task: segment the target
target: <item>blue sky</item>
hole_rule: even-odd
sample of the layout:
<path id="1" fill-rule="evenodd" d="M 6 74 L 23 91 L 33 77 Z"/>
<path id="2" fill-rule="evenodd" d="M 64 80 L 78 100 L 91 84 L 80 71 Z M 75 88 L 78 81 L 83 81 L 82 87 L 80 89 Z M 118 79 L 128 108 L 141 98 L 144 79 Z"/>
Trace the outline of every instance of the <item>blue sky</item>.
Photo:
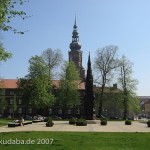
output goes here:
<path id="1" fill-rule="evenodd" d="M 24 9 L 28 15 L 33 16 L 23 21 L 19 18 L 14 19 L 11 24 L 17 28 L 23 30 L 29 30 L 23 35 L 15 35 L 11 32 L 1 32 L 2 40 L 6 49 L 13 53 L 13 58 L 4 63 L 0 63 L 0 76 L 6 79 L 15 79 L 18 77 L 24 77 L 28 72 L 28 61 L 32 56 L 41 54 L 46 48 L 60 49 L 63 54 L 64 60 L 68 60 L 68 56 L 69 46 L 71 39 L 75 15 L 77 16 L 77 22 L 80 40 L 82 46 L 83 56 L 83 65 L 86 69 L 89 50 L 91 54 L 91 60 L 94 60 L 96 49 L 109 45 L 115 45 L 119 47 L 119 56 L 124 54 L 130 61 L 134 63 L 133 70 L 133 77 L 139 81 L 137 93 L 140 96 L 149 96 L 150 70 L 149 72 L 150 60 L 149 58 L 150 54 L 150 6 L 150 0 L 78 0 L 30 0 L 30 2 L 17 9 Z"/>

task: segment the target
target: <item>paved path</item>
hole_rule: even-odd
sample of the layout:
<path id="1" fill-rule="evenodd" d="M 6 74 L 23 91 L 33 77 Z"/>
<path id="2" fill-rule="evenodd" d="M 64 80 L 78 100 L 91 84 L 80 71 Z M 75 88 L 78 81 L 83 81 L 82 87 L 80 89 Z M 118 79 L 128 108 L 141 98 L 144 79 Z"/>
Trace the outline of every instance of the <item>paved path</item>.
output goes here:
<path id="1" fill-rule="evenodd" d="M 89 124 L 86 126 L 81 126 L 69 125 L 68 121 L 54 121 L 54 126 L 52 127 L 46 127 L 45 122 L 34 123 L 32 124 L 26 125 L 22 127 L 21 126 L 17 127 L 9 127 L 9 128 L 6 126 L 0 127 L 0 132 L 9 132 L 26 131 L 63 131 L 80 132 L 150 132 L 150 127 L 147 127 L 147 124 L 143 123 L 140 123 L 136 121 L 132 122 L 132 125 L 126 125 L 125 126 L 124 121 L 108 121 L 108 124 L 105 126 L 101 126 L 98 120 L 96 124 Z"/>

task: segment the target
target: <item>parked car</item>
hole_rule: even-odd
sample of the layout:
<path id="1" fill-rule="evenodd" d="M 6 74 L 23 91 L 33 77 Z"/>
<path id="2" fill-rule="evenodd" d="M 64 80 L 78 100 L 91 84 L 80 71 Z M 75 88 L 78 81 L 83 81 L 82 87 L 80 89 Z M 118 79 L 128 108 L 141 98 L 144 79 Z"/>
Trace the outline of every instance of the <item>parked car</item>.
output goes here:
<path id="1" fill-rule="evenodd" d="M 32 116 L 27 115 L 23 118 L 27 120 L 32 120 L 33 119 Z"/>
<path id="2" fill-rule="evenodd" d="M 40 115 L 36 115 L 35 117 L 34 115 L 34 120 L 44 120 L 44 117 Z"/>
<path id="3" fill-rule="evenodd" d="M 98 118 L 103 119 L 101 118 L 106 118 L 106 117 L 102 115 Z"/>
<path id="4" fill-rule="evenodd" d="M 113 120 L 119 120 L 119 117 L 115 116 L 112 116 L 108 119 Z"/>
<path id="5" fill-rule="evenodd" d="M 53 120 L 54 119 L 61 119 L 63 118 L 58 116 L 54 115 L 56 116 L 51 116 Z"/>

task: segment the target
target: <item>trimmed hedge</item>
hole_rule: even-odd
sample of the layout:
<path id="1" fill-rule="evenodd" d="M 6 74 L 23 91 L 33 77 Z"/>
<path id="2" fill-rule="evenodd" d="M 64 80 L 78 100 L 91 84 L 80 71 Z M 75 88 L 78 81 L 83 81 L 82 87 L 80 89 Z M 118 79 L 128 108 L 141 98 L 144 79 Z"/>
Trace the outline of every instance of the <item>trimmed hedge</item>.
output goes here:
<path id="1" fill-rule="evenodd" d="M 150 127 L 150 119 L 147 123 L 148 127 Z"/>
<path id="2" fill-rule="evenodd" d="M 76 118 L 73 118 L 69 119 L 69 124 L 71 125 L 75 125 L 77 121 L 77 119 Z"/>
<path id="3" fill-rule="evenodd" d="M 125 125 L 131 125 L 132 123 L 132 121 L 130 120 L 126 120 L 125 123 Z"/>
<path id="4" fill-rule="evenodd" d="M 53 123 L 52 118 L 49 118 L 46 124 L 46 127 L 52 127 L 54 125 L 54 121 Z"/>
<path id="5" fill-rule="evenodd" d="M 107 120 L 106 119 L 102 119 L 100 123 L 102 125 L 107 125 Z"/>
<path id="6" fill-rule="evenodd" d="M 87 121 L 84 119 L 77 119 L 76 124 L 76 126 L 87 126 Z"/>

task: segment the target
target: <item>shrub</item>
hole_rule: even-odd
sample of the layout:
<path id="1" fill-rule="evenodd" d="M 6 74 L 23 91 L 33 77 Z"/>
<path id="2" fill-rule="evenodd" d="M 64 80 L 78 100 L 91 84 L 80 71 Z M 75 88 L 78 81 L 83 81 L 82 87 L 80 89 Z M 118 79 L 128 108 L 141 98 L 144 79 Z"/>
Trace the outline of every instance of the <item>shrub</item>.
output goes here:
<path id="1" fill-rule="evenodd" d="M 72 118 L 70 119 L 69 120 L 69 124 L 72 125 L 76 124 L 77 120 L 76 118 Z"/>
<path id="2" fill-rule="evenodd" d="M 46 124 L 47 127 L 52 127 L 54 124 L 51 118 L 49 118 Z"/>
<path id="3" fill-rule="evenodd" d="M 132 123 L 132 121 L 130 120 L 126 120 L 125 123 L 125 125 L 131 125 Z"/>
<path id="4" fill-rule="evenodd" d="M 150 119 L 147 123 L 148 127 L 150 127 Z"/>
<path id="5" fill-rule="evenodd" d="M 107 120 L 105 119 L 101 119 L 101 125 L 107 125 Z"/>
<path id="6" fill-rule="evenodd" d="M 87 126 L 87 121 L 84 119 L 77 119 L 76 124 L 78 126 Z"/>

